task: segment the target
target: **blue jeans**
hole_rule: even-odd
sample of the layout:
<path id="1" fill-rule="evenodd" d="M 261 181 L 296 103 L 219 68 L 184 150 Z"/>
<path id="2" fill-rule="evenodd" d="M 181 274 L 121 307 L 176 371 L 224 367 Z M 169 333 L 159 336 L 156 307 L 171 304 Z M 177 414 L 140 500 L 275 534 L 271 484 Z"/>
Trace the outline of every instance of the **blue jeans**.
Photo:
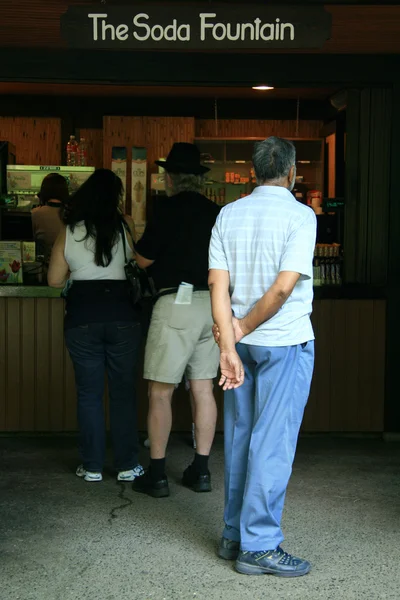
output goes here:
<path id="1" fill-rule="evenodd" d="M 314 341 L 302 345 L 283 347 L 264 347 L 242 344 L 236 345 L 245 369 L 245 381 L 241 387 L 225 392 L 224 407 L 225 428 L 225 524 L 224 537 L 239 542 L 243 551 L 274 550 L 284 539 L 280 525 L 287 485 L 290 477 L 295 453 L 298 435 L 309 393 L 314 363 Z"/>
<path id="2" fill-rule="evenodd" d="M 87 471 L 102 472 L 105 455 L 105 439 L 104 392 L 106 371 L 108 376 L 110 415 L 110 424 L 114 453 L 114 462 L 116 470 L 121 471 L 131 469 L 138 464 L 138 444 L 136 382 L 138 358 L 141 345 L 141 330 L 139 322 L 111 322 L 107 323 L 93 323 L 65 330 L 66 344 L 74 366 L 78 405 L 78 418 L 80 437 L 80 449 L 83 465 Z"/>

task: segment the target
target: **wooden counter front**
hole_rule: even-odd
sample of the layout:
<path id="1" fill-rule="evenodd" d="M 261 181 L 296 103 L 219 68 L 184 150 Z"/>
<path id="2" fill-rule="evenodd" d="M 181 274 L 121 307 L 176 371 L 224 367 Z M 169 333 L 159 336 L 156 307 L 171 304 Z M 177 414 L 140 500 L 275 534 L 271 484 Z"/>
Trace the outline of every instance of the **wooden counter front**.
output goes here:
<path id="1" fill-rule="evenodd" d="M 64 344 L 63 333 L 64 304 L 57 291 L 44 288 L 23 288 L 10 297 L 0 294 L 0 432 L 67 432 L 76 430 L 76 403 L 73 368 Z M 306 411 L 303 430 L 309 432 L 383 432 L 385 356 L 385 300 L 319 300 L 314 302 L 313 320 L 316 334 L 316 364 L 311 396 Z M 174 405 L 174 429 L 178 431 L 190 431 L 190 408 L 187 394 L 182 385 L 176 394 Z M 147 407 L 146 383 L 139 376 L 139 428 L 145 432 Z M 222 431 L 222 392 L 216 392 L 219 409 L 218 429 Z"/>

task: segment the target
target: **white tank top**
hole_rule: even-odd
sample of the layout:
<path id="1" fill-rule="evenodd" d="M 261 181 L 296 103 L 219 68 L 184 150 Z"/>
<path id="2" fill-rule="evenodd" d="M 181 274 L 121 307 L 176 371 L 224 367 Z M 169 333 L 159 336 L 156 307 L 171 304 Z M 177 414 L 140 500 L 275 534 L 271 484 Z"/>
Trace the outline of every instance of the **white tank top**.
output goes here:
<path id="1" fill-rule="evenodd" d="M 124 269 L 125 263 L 124 251 L 122 242 L 121 233 L 118 241 L 114 246 L 112 250 L 112 260 L 107 267 L 97 266 L 94 259 L 95 251 L 95 240 L 92 238 L 84 239 L 87 232 L 84 222 L 76 224 L 73 234 L 69 226 L 66 229 L 66 238 L 64 254 L 66 262 L 68 263 L 71 274 L 70 279 L 75 281 L 82 280 L 125 280 L 126 278 Z M 124 230 L 127 258 L 132 258 L 133 254 L 128 242 L 125 230 Z"/>

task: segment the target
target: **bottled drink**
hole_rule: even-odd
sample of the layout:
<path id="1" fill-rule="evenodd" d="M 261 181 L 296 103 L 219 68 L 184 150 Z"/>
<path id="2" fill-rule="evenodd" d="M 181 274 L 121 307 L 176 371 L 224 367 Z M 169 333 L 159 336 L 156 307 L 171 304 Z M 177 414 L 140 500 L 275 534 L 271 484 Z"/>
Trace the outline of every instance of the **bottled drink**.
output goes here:
<path id="1" fill-rule="evenodd" d="M 77 166 L 87 166 L 87 146 L 85 138 L 81 138 L 77 154 Z"/>
<path id="2" fill-rule="evenodd" d="M 67 166 L 76 166 L 77 164 L 77 158 L 78 144 L 76 140 L 75 136 L 71 135 L 67 145 Z"/>
<path id="3" fill-rule="evenodd" d="M 320 286 L 321 286 L 321 262 L 318 256 L 318 248 L 316 248 L 314 253 L 313 268 L 313 273 L 314 285 L 315 287 Z"/>

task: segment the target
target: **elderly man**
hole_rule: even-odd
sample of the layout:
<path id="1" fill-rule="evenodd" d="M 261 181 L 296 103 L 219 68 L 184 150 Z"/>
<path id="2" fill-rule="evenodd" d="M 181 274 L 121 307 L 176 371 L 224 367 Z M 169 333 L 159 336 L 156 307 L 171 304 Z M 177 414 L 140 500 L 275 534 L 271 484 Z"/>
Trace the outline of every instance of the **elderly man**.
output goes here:
<path id="1" fill-rule="evenodd" d="M 310 564 L 283 551 L 280 546 L 283 539 L 281 520 L 286 490 L 292 468 L 299 431 L 311 383 L 314 359 L 314 337 L 310 318 L 313 296 L 312 265 L 316 234 L 316 217 L 311 209 L 297 202 L 291 192 L 295 183 L 296 169 L 295 148 L 291 142 L 273 136 L 256 146 L 253 159 L 258 186 L 251 195 L 225 207 L 221 212 L 214 227 L 210 246 L 209 273 L 213 314 L 219 336 L 222 383 L 225 390 L 225 527 L 219 550 L 219 557 L 236 560 L 236 569 L 241 573 L 257 575 L 267 573 L 284 577 L 296 577 L 310 572 Z"/>
<path id="2" fill-rule="evenodd" d="M 146 268 L 151 267 L 151 273 L 160 296 L 154 307 L 145 352 L 144 377 L 149 380 L 149 404 L 148 429 L 150 444 L 150 466 L 143 476 L 135 479 L 133 490 L 159 498 L 170 495 L 165 468 L 165 455 L 172 422 L 171 402 L 175 386 L 186 376 L 193 396 L 196 449 L 194 460 L 183 474 L 183 484 L 197 492 L 211 492 L 211 484 L 208 460 L 215 432 L 217 412 L 212 383 L 218 372 L 218 350 L 213 339 L 210 294 L 208 286 L 208 250 L 211 234 L 219 209 L 216 205 L 201 194 L 204 183 L 204 174 L 209 170 L 200 164 L 200 155 L 196 145 L 185 143 L 175 143 L 165 162 L 156 161 L 165 169 L 167 198 L 161 202 L 154 219 L 148 225 L 136 248 L 136 259 L 140 267 Z"/>

